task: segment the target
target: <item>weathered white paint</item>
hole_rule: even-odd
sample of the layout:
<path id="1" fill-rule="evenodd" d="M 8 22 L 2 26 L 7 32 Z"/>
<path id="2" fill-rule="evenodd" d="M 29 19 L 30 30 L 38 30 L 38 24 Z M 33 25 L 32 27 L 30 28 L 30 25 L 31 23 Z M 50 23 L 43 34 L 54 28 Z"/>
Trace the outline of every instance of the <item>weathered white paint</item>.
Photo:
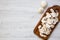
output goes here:
<path id="1" fill-rule="evenodd" d="M 42 15 L 37 12 L 40 6 L 40 4 L 41 0 L 0 0 L 0 40 L 40 40 L 35 34 L 34 36 L 33 30 L 34 28 L 41 16 Z M 50 40 L 59 40 L 60 38 L 60 31 L 59 33 L 60 27 L 60 23 L 56 28 L 53 33 L 49 39 Z M 47 0 L 49 4 L 48 6 L 53 6 L 51 5 L 58 4 L 59 5 L 60 4 L 60 0 L 54 0 L 56 1 L 52 0 Z"/>

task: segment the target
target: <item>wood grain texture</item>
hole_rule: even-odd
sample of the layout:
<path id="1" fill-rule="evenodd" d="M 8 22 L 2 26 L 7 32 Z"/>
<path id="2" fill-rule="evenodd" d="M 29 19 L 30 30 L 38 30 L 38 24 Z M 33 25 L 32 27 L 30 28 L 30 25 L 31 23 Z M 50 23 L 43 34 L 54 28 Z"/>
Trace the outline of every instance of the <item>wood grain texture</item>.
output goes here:
<path id="1" fill-rule="evenodd" d="M 38 38 L 35 34 L 34 36 L 33 30 L 38 21 L 39 21 L 41 14 L 40 14 L 37 12 L 40 6 L 40 4 L 41 0 L 0 0 L 0 40 L 40 40 L 40 38 Z M 53 33 L 49 39 L 50 40 L 59 40 L 60 38 L 60 31 L 59 33 L 60 27 L 60 22 L 59 24 L 56 29 L 55 29 Z M 49 4 L 48 7 L 53 5 L 56 4 L 60 5 L 60 0 L 55 1 L 57 0 L 54 0 L 50 1 L 52 0 L 47 0 Z"/>

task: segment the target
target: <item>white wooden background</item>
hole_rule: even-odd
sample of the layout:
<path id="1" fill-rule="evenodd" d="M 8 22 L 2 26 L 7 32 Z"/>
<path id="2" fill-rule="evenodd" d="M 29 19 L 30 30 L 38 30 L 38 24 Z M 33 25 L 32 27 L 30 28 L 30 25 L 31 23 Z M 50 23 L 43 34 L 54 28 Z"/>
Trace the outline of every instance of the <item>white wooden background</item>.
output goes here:
<path id="1" fill-rule="evenodd" d="M 40 18 L 41 14 L 40 14 L 37 12 L 40 6 L 40 4 L 41 0 L 0 0 L 0 40 L 39 40 L 41 39 L 37 37 L 33 32 L 33 30 L 35 26 Z M 50 40 L 60 40 L 60 22 L 59 24 L 56 29 L 55 29 L 53 33 L 49 39 Z M 52 5 L 56 4 L 60 5 L 60 0 L 47 0 L 48 2 L 48 6 L 52 6 Z"/>

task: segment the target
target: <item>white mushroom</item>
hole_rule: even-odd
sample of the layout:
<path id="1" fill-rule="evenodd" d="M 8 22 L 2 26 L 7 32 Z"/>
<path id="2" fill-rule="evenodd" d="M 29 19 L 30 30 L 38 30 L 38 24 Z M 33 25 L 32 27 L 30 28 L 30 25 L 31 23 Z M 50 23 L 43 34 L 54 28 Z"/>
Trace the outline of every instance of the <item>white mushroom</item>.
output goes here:
<path id="1" fill-rule="evenodd" d="M 48 24 L 52 24 L 54 20 L 49 18 L 48 17 L 47 22 Z"/>
<path id="2" fill-rule="evenodd" d="M 51 16 L 51 14 L 47 12 L 46 15 L 47 18 L 50 18 Z"/>
<path id="3" fill-rule="evenodd" d="M 46 23 L 47 22 L 47 18 L 45 17 L 43 17 L 41 21 L 42 23 Z"/>
<path id="4" fill-rule="evenodd" d="M 47 1 L 42 1 L 41 3 L 41 7 L 45 8 L 47 5 L 48 4 Z"/>
<path id="5" fill-rule="evenodd" d="M 53 13 L 55 13 L 53 9 L 51 9 L 49 10 Z"/>
<path id="6" fill-rule="evenodd" d="M 58 11 L 56 14 L 53 9 L 51 9 L 49 10 L 53 13 L 51 13 L 52 17 L 57 17 L 58 15 Z"/>
<path id="7" fill-rule="evenodd" d="M 52 27 L 50 25 L 46 23 L 46 27 L 48 28 Z"/>
<path id="8" fill-rule="evenodd" d="M 44 24 L 43 26 L 40 30 L 39 28 L 40 33 L 45 33 L 46 31 L 46 26 Z"/>
<path id="9" fill-rule="evenodd" d="M 45 34 L 48 35 L 50 34 L 51 30 L 52 29 L 47 28 L 47 30 Z"/>
<path id="10" fill-rule="evenodd" d="M 41 26 L 41 25 L 39 25 L 38 27 L 40 30 Z"/>
<path id="11" fill-rule="evenodd" d="M 53 19 L 54 22 L 52 23 L 55 24 L 58 22 L 58 18 Z"/>
<path id="12" fill-rule="evenodd" d="M 44 10 L 44 8 L 40 7 L 38 11 L 40 13 L 42 13 Z"/>
<path id="13" fill-rule="evenodd" d="M 53 24 L 49 25 L 52 27 L 50 28 L 54 28 L 54 25 Z"/>
<path id="14" fill-rule="evenodd" d="M 47 36 L 42 34 L 42 33 L 39 34 L 43 37 L 47 37 Z"/>

